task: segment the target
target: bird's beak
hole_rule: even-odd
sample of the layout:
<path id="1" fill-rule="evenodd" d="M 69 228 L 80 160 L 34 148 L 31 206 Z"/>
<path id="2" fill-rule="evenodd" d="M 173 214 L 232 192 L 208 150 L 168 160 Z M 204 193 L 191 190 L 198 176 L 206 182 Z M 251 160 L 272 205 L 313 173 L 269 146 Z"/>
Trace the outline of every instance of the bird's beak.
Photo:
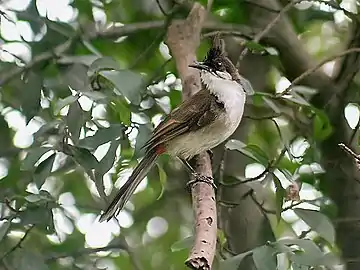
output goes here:
<path id="1" fill-rule="evenodd" d="M 194 63 L 189 65 L 189 67 L 195 68 L 201 70 L 211 71 L 209 67 L 201 62 L 194 62 Z"/>

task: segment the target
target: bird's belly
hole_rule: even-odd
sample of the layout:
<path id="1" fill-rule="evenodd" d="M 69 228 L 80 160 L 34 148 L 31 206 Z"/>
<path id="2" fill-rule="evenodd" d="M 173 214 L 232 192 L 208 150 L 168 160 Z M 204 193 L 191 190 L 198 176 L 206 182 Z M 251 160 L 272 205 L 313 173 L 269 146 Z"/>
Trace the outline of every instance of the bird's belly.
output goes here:
<path id="1" fill-rule="evenodd" d="M 200 153 L 213 148 L 226 140 L 236 129 L 240 122 L 242 114 L 237 116 L 235 119 L 224 113 L 224 114 L 220 116 L 211 124 L 195 131 L 187 133 L 176 138 L 172 140 L 166 145 L 166 149 L 169 154 L 173 156 L 178 156 L 185 159 L 188 159 Z"/>

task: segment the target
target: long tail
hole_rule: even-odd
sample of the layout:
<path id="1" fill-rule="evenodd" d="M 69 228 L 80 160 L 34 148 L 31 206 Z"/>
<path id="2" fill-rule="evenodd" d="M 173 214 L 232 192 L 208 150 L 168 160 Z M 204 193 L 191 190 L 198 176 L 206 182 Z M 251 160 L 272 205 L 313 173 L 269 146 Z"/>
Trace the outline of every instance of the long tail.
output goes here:
<path id="1" fill-rule="evenodd" d="M 103 214 L 101 216 L 99 221 L 102 222 L 106 220 L 109 221 L 113 217 L 117 215 L 117 214 L 124 206 L 134 192 L 137 187 L 150 170 L 155 162 L 158 156 L 155 151 L 149 151 L 137 166 L 127 181 L 120 189 L 117 194 Z"/>

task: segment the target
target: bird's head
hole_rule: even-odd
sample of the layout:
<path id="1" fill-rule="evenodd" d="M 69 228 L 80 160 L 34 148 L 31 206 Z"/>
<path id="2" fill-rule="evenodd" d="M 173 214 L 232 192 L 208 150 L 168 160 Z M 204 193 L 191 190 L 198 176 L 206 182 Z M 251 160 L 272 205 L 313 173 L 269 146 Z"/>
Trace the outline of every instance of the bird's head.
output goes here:
<path id="1" fill-rule="evenodd" d="M 245 92 L 250 95 L 254 93 L 254 92 L 249 81 L 248 81 L 239 74 L 237 69 L 226 55 L 224 42 L 217 34 L 213 40 L 212 46 L 208 52 L 203 62 L 196 62 L 188 66 L 201 70 L 200 71 L 202 77 L 210 74 L 220 79 L 234 81 L 242 85 Z"/>

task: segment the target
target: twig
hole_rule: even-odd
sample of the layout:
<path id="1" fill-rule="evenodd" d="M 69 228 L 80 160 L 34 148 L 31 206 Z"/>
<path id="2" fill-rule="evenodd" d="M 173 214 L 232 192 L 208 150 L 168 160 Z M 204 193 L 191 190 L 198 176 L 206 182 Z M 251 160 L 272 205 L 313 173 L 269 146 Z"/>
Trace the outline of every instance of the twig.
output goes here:
<path id="1" fill-rule="evenodd" d="M 84 255 L 86 255 L 102 251 L 108 251 L 113 249 L 117 249 L 126 250 L 126 246 L 121 243 L 117 243 L 115 244 L 111 244 L 104 247 L 96 248 L 87 248 L 81 249 L 71 253 L 59 253 L 52 255 L 48 255 L 46 260 L 49 261 L 55 260 L 61 258 L 69 257 L 73 257 L 75 258 Z"/>
<path id="2" fill-rule="evenodd" d="M 159 20 L 157 21 L 153 21 L 134 23 L 121 26 L 113 26 L 105 30 L 98 31 L 90 34 L 90 38 L 94 39 L 98 37 L 109 38 L 116 38 L 136 33 L 143 31 L 151 30 L 155 30 L 163 28 L 167 24 L 167 20 Z M 237 24 L 226 23 L 222 23 L 214 21 L 206 21 L 203 26 L 202 30 L 207 31 L 226 31 L 230 32 L 241 33 L 245 37 L 251 38 L 254 34 L 250 28 Z"/>
<path id="3" fill-rule="evenodd" d="M 360 162 L 360 156 L 358 155 L 354 152 L 347 146 L 343 143 L 339 143 L 339 145 L 338 143 L 339 147 L 352 157 L 354 158 L 356 162 Z"/>
<path id="4" fill-rule="evenodd" d="M 218 34 L 222 34 L 220 35 L 223 36 L 227 35 L 240 37 L 246 40 L 251 40 L 252 38 L 252 37 L 247 35 L 243 33 L 238 31 L 224 30 L 213 31 L 202 34 L 201 38 L 203 39 L 208 38 L 214 36 Z"/>
<path id="5" fill-rule="evenodd" d="M 168 29 L 166 42 L 169 47 L 176 64 L 177 69 L 183 85 L 183 99 L 187 99 L 199 90 L 201 86 L 199 72 L 188 67 L 192 63 L 196 60 L 196 50 L 200 42 L 200 36 L 201 30 L 206 13 L 206 10 L 199 4 L 195 2 L 186 20 L 173 20 Z M 206 183 L 199 182 L 191 187 L 193 206 L 195 213 L 195 243 L 185 264 L 192 269 L 210 270 L 212 265 L 216 250 L 217 228 L 217 218 L 215 196 L 215 192 L 212 186 Z M 205 176 L 212 176 L 211 163 L 209 155 L 205 152 L 196 157 L 196 164 L 195 168 L 198 173 Z"/>
<path id="6" fill-rule="evenodd" d="M 260 121 L 261 120 L 270 120 L 281 116 L 282 114 L 280 113 L 279 113 L 272 115 L 268 116 L 264 116 L 258 117 L 256 116 L 244 115 L 243 118 L 247 118 L 248 119 Z"/>
<path id="7" fill-rule="evenodd" d="M 36 65 L 44 61 L 46 61 L 58 56 L 62 54 L 68 50 L 71 46 L 73 42 L 74 39 L 69 39 L 64 43 L 57 46 L 55 48 L 45 52 L 41 53 L 33 58 L 32 61 L 23 67 L 22 68 L 18 67 L 12 69 L 8 72 L 4 72 L 0 77 L 0 86 L 7 84 L 10 80 L 24 72 L 32 68 Z"/>
<path id="8" fill-rule="evenodd" d="M 251 41 L 258 43 L 264 36 L 268 34 L 268 33 L 275 25 L 285 13 L 287 13 L 295 4 L 299 3 L 304 0 L 294 0 L 289 3 L 284 7 L 281 10 L 278 14 L 264 29 L 254 36 L 253 40 Z M 239 63 L 247 53 L 249 49 L 245 48 L 244 49 L 241 53 L 237 63 L 237 67 L 239 64 Z"/>
<path id="9" fill-rule="evenodd" d="M 306 77 L 313 73 L 315 71 L 322 67 L 325 63 L 332 61 L 338 58 L 346 55 L 351 53 L 360 52 L 360 48 L 353 48 L 346 50 L 334 55 L 327 58 L 322 61 L 315 66 L 307 70 L 300 75 L 292 81 L 291 85 L 287 87 L 284 91 L 278 94 L 278 97 L 284 96 L 290 92 L 292 88 Z"/>
<path id="10" fill-rule="evenodd" d="M 168 15 L 162 6 L 160 2 L 160 0 L 156 0 L 156 2 L 161 12 L 164 16 L 168 16 Z"/>
<path id="11" fill-rule="evenodd" d="M 0 259 L 0 261 L 3 261 L 5 257 L 12 253 L 13 252 L 18 248 L 21 247 L 22 244 L 25 240 L 31 231 L 35 226 L 33 224 L 32 226 L 28 228 L 25 232 L 24 236 L 19 240 L 17 244 L 16 244 L 9 250 L 5 253 L 3 255 Z"/>

